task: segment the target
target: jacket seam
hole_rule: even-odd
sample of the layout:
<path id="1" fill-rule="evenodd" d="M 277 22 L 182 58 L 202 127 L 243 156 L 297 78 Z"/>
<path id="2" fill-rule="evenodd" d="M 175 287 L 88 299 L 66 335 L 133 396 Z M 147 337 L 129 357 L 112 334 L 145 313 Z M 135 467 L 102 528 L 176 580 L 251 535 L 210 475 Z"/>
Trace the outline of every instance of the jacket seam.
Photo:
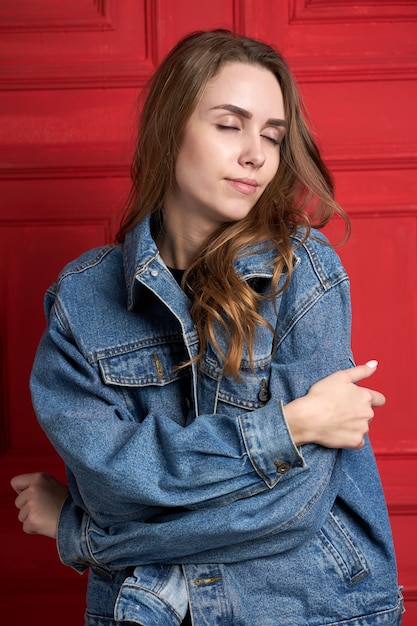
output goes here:
<path id="1" fill-rule="evenodd" d="M 122 247 L 121 244 L 109 244 L 109 245 L 98 248 L 96 255 L 89 259 L 77 265 L 72 264 L 63 270 L 60 274 L 57 282 L 60 283 L 66 278 L 71 275 L 76 274 L 82 273 L 87 270 L 101 263 L 102 260 L 111 252 Z"/>
<path id="2" fill-rule="evenodd" d="M 349 282 L 348 275 L 342 275 L 339 280 L 334 282 L 328 287 L 317 292 L 315 296 L 306 301 L 295 313 L 288 322 L 282 333 L 280 333 L 276 346 L 278 348 L 301 318 L 326 294 L 332 289 L 345 282 Z M 278 319 L 277 324 L 281 321 Z"/>

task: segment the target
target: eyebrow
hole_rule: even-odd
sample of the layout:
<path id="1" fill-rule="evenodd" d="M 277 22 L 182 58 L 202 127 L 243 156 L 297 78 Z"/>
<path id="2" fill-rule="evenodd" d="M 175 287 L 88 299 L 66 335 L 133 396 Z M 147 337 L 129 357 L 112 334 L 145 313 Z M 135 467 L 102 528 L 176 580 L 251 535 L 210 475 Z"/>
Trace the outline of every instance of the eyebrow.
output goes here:
<path id="1" fill-rule="evenodd" d="M 242 108 L 232 104 L 222 104 L 211 108 L 213 110 L 220 109 L 229 111 L 235 114 L 248 119 L 252 119 L 252 113 Z M 266 121 L 268 125 L 287 128 L 287 124 L 285 120 L 280 119 L 271 118 Z"/>

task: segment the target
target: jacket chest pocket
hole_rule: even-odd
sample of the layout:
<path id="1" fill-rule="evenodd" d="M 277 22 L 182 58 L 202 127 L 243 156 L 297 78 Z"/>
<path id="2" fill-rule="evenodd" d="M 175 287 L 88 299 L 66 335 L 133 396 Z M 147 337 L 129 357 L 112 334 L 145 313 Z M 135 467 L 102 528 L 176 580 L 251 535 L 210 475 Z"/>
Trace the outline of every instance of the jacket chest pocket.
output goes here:
<path id="1" fill-rule="evenodd" d="M 248 362 L 243 361 L 237 381 L 233 377 L 224 376 L 216 358 L 208 352 L 201 366 L 201 378 L 199 382 L 199 395 L 205 405 L 208 399 L 211 398 L 212 412 L 238 415 L 244 412 L 259 409 L 267 403 L 270 397 L 269 384 L 271 365 L 271 354 L 255 359 L 253 371 Z M 208 412 L 206 407 L 202 412 Z"/>
<path id="2" fill-rule="evenodd" d="M 142 387 L 150 385 L 163 386 L 181 378 L 182 374 L 179 366 L 187 357 L 183 341 L 175 338 L 168 338 L 164 341 L 154 340 L 107 350 L 105 354 L 99 359 L 99 367 L 105 384 L 129 387 Z"/>
<path id="3" fill-rule="evenodd" d="M 151 342 L 147 345 L 135 345 L 123 350 L 118 349 L 116 353 L 107 350 L 106 355 L 99 359 L 99 366 L 103 380 L 107 384 L 117 388 L 120 394 L 121 401 L 127 409 L 127 414 L 132 420 L 142 422 L 149 413 L 168 415 L 170 419 L 182 425 L 186 424 L 190 401 L 191 387 L 187 370 L 178 367 L 186 358 L 185 347 L 182 341 L 172 340 L 168 342 Z"/>
<path id="4" fill-rule="evenodd" d="M 239 380 L 236 380 L 224 377 L 219 387 L 217 405 L 218 405 L 217 412 L 222 412 L 222 407 L 234 407 L 235 411 L 239 414 L 243 411 L 259 409 L 267 403 L 270 397 L 269 386 L 270 365 L 266 365 L 253 371 L 249 370 L 241 370 Z"/>

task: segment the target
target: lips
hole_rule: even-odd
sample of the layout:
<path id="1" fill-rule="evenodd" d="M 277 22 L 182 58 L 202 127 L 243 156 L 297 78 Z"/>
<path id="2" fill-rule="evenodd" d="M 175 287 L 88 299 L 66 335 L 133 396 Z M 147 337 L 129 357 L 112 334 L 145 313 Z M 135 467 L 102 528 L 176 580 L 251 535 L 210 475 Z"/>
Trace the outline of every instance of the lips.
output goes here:
<path id="1" fill-rule="evenodd" d="M 251 195 L 255 194 L 259 186 L 256 180 L 244 178 L 237 179 L 226 179 L 229 184 L 236 190 L 246 195 Z"/>

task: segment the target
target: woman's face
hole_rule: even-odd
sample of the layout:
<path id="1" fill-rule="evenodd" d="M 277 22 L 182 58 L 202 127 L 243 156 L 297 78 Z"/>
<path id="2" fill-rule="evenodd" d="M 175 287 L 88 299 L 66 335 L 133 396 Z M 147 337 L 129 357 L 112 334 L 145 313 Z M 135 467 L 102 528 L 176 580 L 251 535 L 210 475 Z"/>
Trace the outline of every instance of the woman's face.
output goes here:
<path id="1" fill-rule="evenodd" d="M 165 212 L 166 217 L 184 229 L 191 229 L 195 238 L 207 236 L 223 223 L 240 220 L 248 214 L 276 173 L 280 158 L 280 144 L 285 132 L 283 96 L 278 82 L 272 72 L 260 66 L 234 62 L 225 64 L 218 73 L 207 85 L 200 100 L 186 125 L 180 146 L 175 169 L 175 185 L 168 196 Z"/>

